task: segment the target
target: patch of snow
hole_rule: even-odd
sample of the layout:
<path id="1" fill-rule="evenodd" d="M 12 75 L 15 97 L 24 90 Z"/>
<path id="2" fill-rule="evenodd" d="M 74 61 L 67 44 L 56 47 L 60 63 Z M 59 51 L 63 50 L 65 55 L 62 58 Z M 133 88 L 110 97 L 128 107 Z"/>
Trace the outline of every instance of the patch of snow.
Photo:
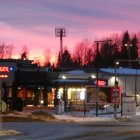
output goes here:
<path id="1" fill-rule="evenodd" d="M 88 116 L 82 117 L 75 116 L 69 115 L 54 115 L 56 119 L 60 120 L 60 121 L 75 122 L 96 122 L 101 121 L 99 122 L 103 121 L 105 122 L 114 121 L 118 121 L 116 119 L 108 117 L 92 117 L 94 116 L 90 117 L 86 117 Z"/>
<path id="2" fill-rule="evenodd" d="M 0 136 L 13 135 L 21 134 L 22 133 L 15 130 L 7 130 L 1 129 L 0 132 Z"/>

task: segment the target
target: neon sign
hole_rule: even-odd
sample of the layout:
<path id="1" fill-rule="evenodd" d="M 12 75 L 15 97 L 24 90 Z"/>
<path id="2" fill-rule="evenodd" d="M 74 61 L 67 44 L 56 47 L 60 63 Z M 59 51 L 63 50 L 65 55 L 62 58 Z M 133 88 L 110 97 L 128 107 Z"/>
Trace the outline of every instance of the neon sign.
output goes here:
<path id="1" fill-rule="evenodd" d="M 0 72 L 9 72 L 14 70 L 14 68 L 12 67 L 4 66 L 0 66 Z"/>
<path id="2" fill-rule="evenodd" d="M 0 67 L 0 72 L 9 72 L 9 67 L 3 66 Z"/>
<path id="3" fill-rule="evenodd" d="M 6 78 L 10 77 L 6 74 L 4 73 L 8 73 L 14 70 L 14 68 L 12 67 L 4 66 L 0 66 L 0 79 L 3 78 L 1 79 Z"/>
<path id="4" fill-rule="evenodd" d="M 94 85 L 97 85 L 98 84 L 98 86 L 107 86 L 108 84 L 107 80 L 98 80 L 98 83 L 96 79 L 95 81 L 94 79 Z"/>
<path id="5" fill-rule="evenodd" d="M 8 75 L 0 75 L 0 78 L 8 78 Z"/>

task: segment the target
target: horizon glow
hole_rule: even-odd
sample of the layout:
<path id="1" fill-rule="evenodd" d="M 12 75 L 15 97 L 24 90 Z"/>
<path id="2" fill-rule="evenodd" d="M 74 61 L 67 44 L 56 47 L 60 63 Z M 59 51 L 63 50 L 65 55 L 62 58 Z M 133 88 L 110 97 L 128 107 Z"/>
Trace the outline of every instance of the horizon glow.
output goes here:
<path id="1" fill-rule="evenodd" d="M 126 30 L 133 33 L 137 33 L 140 31 L 139 26 L 140 20 L 139 16 L 140 10 L 140 1 L 138 0 L 121 0 L 114 1 L 110 0 L 98 1 L 100 0 L 75 0 L 68 1 L 64 0 L 18 0 L 1 0 L 0 11 L 0 26 L 1 30 L 0 35 L 0 41 L 1 43 L 5 42 L 7 44 L 13 44 L 14 48 L 12 57 L 16 58 L 20 58 L 20 53 L 22 49 L 25 44 L 29 49 L 29 59 L 37 59 L 44 60 L 44 53 L 46 50 L 50 50 L 51 62 L 55 62 L 57 58 L 54 56 L 58 55 L 60 42 L 58 37 L 55 37 L 55 27 L 65 27 L 68 31 L 68 35 L 63 40 L 63 47 L 67 46 L 67 49 L 71 52 L 77 43 L 81 41 L 86 38 L 93 41 L 104 37 L 108 37 L 115 33 L 120 34 Z"/>

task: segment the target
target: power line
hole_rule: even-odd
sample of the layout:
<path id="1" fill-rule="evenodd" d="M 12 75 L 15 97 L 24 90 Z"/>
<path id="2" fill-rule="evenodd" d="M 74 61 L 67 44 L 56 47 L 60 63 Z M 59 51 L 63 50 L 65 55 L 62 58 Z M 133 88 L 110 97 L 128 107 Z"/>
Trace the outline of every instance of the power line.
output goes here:
<path id="1" fill-rule="evenodd" d="M 97 44 L 96 49 L 96 58 L 97 62 L 96 63 L 96 82 L 97 80 L 96 89 L 96 117 L 98 117 L 98 113 L 99 105 L 98 101 L 99 97 L 99 88 L 98 83 L 99 75 L 98 77 L 99 73 L 99 43 L 111 42 L 113 40 L 102 40 L 98 41 L 93 41 Z"/>

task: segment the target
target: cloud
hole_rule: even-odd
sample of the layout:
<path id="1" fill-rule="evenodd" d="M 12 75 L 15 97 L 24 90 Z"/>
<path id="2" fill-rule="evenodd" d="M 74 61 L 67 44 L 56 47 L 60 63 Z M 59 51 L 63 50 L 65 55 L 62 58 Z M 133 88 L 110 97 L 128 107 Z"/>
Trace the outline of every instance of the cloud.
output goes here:
<path id="1" fill-rule="evenodd" d="M 82 41 L 85 37 L 93 40 L 104 36 L 108 36 L 113 33 L 119 33 L 125 30 L 131 30 L 129 31 L 139 32 L 139 26 L 140 20 L 139 15 L 140 11 L 139 7 L 140 7 L 140 0 L 116 0 L 118 1 L 110 0 L 103 0 L 105 1 L 97 0 L 58 0 L 1 0 L 0 11 L 0 26 L 1 30 L 0 35 L 0 40 L 11 43 L 17 47 L 15 49 L 17 54 L 20 48 L 26 44 L 29 48 L 32 56 L 38 56 L 43 54 L 44 49 L 50 48 L 53 53 L 58 53 L 59 47 L 59 39 L 55 37 L 54 32 L 55 27 L 63 27 L 68 30 L 68 34 L 66 38 L 64 38 L 64 46 L 67 46 L 69 48 L 73 48 L 77 42 Z"/>

